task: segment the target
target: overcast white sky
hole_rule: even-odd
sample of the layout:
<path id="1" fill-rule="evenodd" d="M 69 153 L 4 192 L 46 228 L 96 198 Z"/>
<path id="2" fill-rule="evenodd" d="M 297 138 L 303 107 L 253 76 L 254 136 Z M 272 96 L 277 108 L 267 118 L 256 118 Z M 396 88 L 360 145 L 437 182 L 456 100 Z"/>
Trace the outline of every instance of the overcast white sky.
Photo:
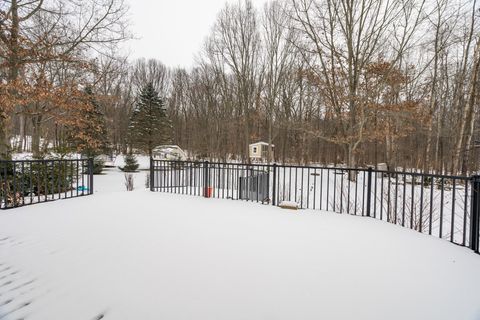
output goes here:
<path id="1" fill-rule="evenodd" d="M 218 13 L 224 6 L 227 0 L 128 0 L 130 8 L 130 19 L 132 23 L 132 30 L 139 39 L 129 41 L 126 45 L 126 49 L 132 59 L 141 57 L 158 59 L 168 66 L 174 66 L 191 67 L 194 61 L 194 55 L 199 52 L 205 38 L 209 33 Z M 257 9 L 261 9 L 266 0 L 252 0 Z M 238 0 L 229 0 L 234 3 Z"/>

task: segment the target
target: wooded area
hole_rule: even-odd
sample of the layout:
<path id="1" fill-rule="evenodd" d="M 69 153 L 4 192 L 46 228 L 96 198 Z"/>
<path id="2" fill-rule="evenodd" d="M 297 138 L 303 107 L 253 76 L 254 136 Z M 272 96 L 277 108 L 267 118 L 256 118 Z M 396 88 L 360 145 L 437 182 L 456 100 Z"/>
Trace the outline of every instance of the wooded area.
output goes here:
<path id="1" fill-rule="evenodd" d="M 108 145 L 116 152 L 126 152 L 132 144 L 129 140 L 129 125 L 136 98 L 141 88 L 150 83 L 165 101 L 166 112 L 172 126 L 171 141 L 197 157 L 207 157 L 225 160 L 248 158 L 248 143 L 261 140 L 275 144 L 275 161 L 286 163 L 336 163 L 353 167 L 386 163 L 389 169 L 401 168 L 450 173 L 470 173 L 479 169 L 480 137 L 478 128 L 480 53 L 479 13 L 476 1 L 422 0 L 298 0 L 270 1 L 262 8 L 255 8 L 249 0 L 224 5 L 191 69 L 169 68 L 157 60 L 131 60 L 118 54 L 118 44 L 130 38 L 127 16 L 128 8 L 122 0 L 87 0 L 80 2 L 64 0 L 0 0 L 0 158 L 8 156 L 9 151 L 22 152 L 27 146 L 38 157 L 49 149 L 83 151 L 86 145 L 99 143 L 86 116 L 97 105 L 105 119 Z"/>

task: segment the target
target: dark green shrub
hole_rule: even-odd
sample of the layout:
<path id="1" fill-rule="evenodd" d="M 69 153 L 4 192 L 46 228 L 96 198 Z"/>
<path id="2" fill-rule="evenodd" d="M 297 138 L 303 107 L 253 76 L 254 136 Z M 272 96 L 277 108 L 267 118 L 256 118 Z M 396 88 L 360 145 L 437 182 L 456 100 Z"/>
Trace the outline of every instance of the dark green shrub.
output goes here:
<path id="1" fill-rule="evenodd" d="M 138 161 L 137 163 L 136 157 L 132 154 L 127 154 L 125 157 L 125 165 L 122 167 L 120 167 L 118 168 L 124 172 L 136 172 L 139 166 Z"/>
<path id="2" fill-rule="evenodd" d="M 104 167 L 104 163 L 105 163 L 102 159 L 96 158 L 94 159 L 93 168 L 93 174 L 96 175 L 102 174 Z"/>
<path id="3" fill-rule="evenodd" d="M 76 162 L 58 161 L 48 161 L 46 162 L 39 162 L 33 163 L 30 167 L 30 171 L 25 173 L 28 177 L 27 178 L 32 180 L 32 184 L 34 187 L 34 194 L 46 195 L 66 192 L 72 190 L 75 183 L 82 178 L 83 171 L 81 166 L 77 166 Z M 88 170 L 84 170 L 86 174 Z"/>

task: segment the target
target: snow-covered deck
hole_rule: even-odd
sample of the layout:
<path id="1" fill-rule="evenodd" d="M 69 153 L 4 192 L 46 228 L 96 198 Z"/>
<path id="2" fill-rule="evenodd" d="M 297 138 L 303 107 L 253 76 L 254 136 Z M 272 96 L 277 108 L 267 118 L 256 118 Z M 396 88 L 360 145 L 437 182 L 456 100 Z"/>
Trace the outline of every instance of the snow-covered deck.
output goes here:
<path id="1" fill-rule="evenodd" d="M 95 196 L 47 203 L 0 213 L 0 319 L 91 320 L 102 319 L 193 319 L 197 320 L 314 319 L 419 319 L 423 320 L 480 319 L 480 257 L 469 250 L 439 239 L 373 219 L 315 211 L 286 211 L 276 207 L 252 203 L 148 192 L 145 188 L 145 172 L 136 174 L 136 191 L 124 192 L 123 175 L 113 168 L 108 175 L 95 178 Z"/>

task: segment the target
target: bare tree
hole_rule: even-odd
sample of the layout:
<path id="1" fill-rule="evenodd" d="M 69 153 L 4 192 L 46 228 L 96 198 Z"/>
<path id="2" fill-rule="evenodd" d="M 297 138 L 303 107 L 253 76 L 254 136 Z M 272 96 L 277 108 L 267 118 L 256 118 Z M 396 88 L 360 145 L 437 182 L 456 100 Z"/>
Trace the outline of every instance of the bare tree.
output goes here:
<path id="1" fill-rule="evenodd" d="M 243 134 L 244 144 L 242 152 L 244 158 L 247 158 L 251 131 L 251 114 L 257 94 L 257 79 L 259 75 L 258 61 L 259 57 L 260 39 L 256 12 L 250 0 L 246 0 L 235 5 L 227 4 L 224 9 L 220 12 L 207 46 L 212 64 L 224 64 L 227 68 L 226 73 L 232 72 L 235 83 L 235 90 L 238 106 L 243 118 Z"/>
<path id="2" fill-rule="evenodd" d="M 268 162 L 272 161 L 273 152 L 272 148 L 273 140 L 273 130 L 274 116 L 281 102 L 281 96 L 280 94 L 282 82 L 293 80 L 288 78 L 292 73 L 295 58 L 297 58 L 295 54 L 295 48 L 292 44 L 294 34 L 288 26 L 289 21 L 288 16 L 285 12 L 285 6 L 278 1 L 276 1 L 265 4 L 262 18 L 263 36 L 263 52 L 262 56 L 263 60 L 264 80 L 265 83 L 264 88 L 265 93 L 264 96 L 268 126 L 268 141 L 269 147 L 268 158 Z"/>
<path id="3" fill-rule="evenodd" d="M 412 1 L 401 1 L 391 2 L 379 0 L 369 0 L 355 1 L 347 0 L 318 2 L 311 0 L 292 0 L 292 17 L 303 40 L 298 45 L 304 53 L 305 61 L 309 64 L 311 72 L 317 77 L 318 84 L 322 87 L 331 113 L 339 123 L 338 132 L 334 137 L 322 135 L 324 139 L 344 146 L 348 166 L 355 166 L 357 149 L 364 140 L 366 126 L 368 122 L 366 106 L 360 91 L 360 78 L 367 65 L 377 59 L 388 54 L 393 67 L 400 61 L 419 22 L 419 18 L 423 7 L 423 2 L 418 4 Z M 394 50 L 390 52 L 385 50 L 385 43 L 389 43 L 389 37 L 393 37 L 398 42 Z M 398 29 L 393 22 L 397 19 L 403 19 L 404 23 Z"/>

